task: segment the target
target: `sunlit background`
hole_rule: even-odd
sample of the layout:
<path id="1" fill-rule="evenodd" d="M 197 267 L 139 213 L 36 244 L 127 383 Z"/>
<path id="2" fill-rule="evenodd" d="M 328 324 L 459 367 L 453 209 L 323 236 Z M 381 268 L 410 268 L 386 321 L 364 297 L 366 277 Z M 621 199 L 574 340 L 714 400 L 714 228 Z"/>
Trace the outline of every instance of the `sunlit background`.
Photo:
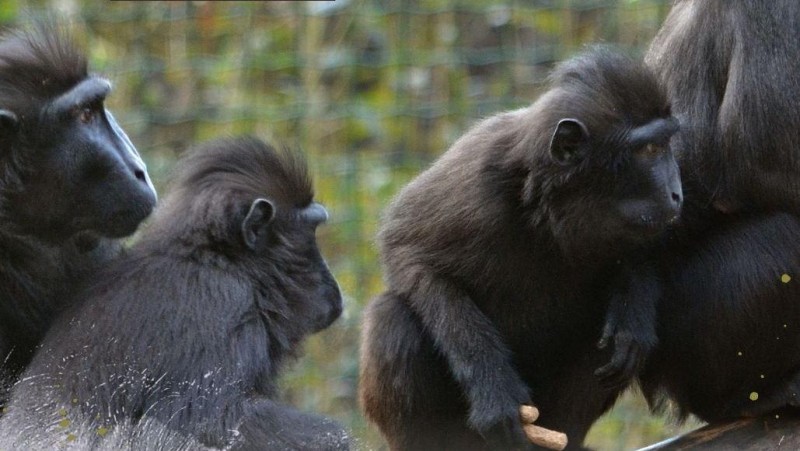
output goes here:
<path id="1" fill-rule="evenodd" d="M 283 379 L 286 401 L 300 408 L 332 415 L 351 429 L 361 450 L 384 448 L 377 430 L 366 423 L 357 406 L 358 343 L 362 308 L 383 288 L 374 237 L 382 209 L 398 190 L 438 156 L 477 119 L 499 111 L 529 104 L 537 95 L 552 64 L 571 55 L 588 43 L 609 42 L 637 56 L 643 53 L 669 9 L 667 0 L 540 0 L 520 1 L 450 0 L 337 0 L 333 2 L 282 2 L 45 0 L 37 1 L 0 0 L 0 25 L 21 25 L 44 14 L 71 22 L 90 55 L 93 69 L 110 77 L 116 86 L 108 103 L 142 154 L 161 193 L 165 191 L 175 159 L 192 144 L 215 137 L 246 133 L 306 151 L 316 180 L 317 198 L 329 208 L 333 220 L 319 232 L 319 241 L 346 298 L 345 314 L 332 328 L 308 340 L 305 356 L 290 367 Z M 630 393 L 592 429 L 587 444 L 601 450 L 632 449 L 673 435 L 680 430 L 667 419 L 649 414 L 639 394 Z"/>

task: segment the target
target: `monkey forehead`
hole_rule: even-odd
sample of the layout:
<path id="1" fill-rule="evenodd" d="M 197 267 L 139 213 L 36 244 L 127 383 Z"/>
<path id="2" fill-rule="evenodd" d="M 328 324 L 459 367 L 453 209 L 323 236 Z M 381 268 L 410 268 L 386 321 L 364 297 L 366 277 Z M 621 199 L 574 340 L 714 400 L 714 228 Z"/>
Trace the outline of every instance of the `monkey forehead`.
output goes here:
<path id="1" fill-rule="evenodd" d="M 632 147 L 639 147 L 651 143 L 662 145 L 666 145 L 671 137 L 679 130 L 679 123 L 677 119 L 673 117 L 667 118 L 657 118 L 643 125 L 633 128 L 628 134 L 627 140 Z"/>
<path id="2" fill-rule="evenodd" d="M 77 107 L 99 101 L 103 101 L 110 92 L 112 88 L 111 84 L 108 80 L 98 77 L 91 77 L 82 81 L 68 91 L 52 101 L 49 108 L 52 112 L 59 113 L 69 111 Z"/>
<path id="3" fill-rule="evenodd" d="M 574 117 L 581 118 L 590 130 L 609 130 L 611 125 L 624 123 L 643 124 L 656 117 L 669 117 L 669 104 L 665 90 L 660 84 L 654 73 L 641 62 L 632 59 L 621 53 L 606 47 L 595 47 L 558 65 L 551 75 L 551 89 L 547 106 L 562 117 Z"/>

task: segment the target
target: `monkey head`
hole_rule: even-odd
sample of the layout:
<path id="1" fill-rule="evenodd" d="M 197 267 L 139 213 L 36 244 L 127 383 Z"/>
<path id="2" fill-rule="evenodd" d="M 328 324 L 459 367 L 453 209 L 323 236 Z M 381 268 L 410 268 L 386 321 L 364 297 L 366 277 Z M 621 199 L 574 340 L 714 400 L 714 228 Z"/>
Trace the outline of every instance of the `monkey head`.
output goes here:
<path id="1" fill-rule="evenodd" d="M 669 139 L 679 130 L 679 123 L 670 113 L 669 104 L 655 77 L 648 71 L 622 55 L 600 51 L 586 61 L 579 58 L 566 64 L 555 72 L 556 85 L 533 110 L 545 118 L 539 133 L 535 170 L 531 170 L 523 198 L 531 200 L 539 199 L 538 220 L 547 222 L 561 246 L 570 252 L 602 253 L 624 251 L 656 237 L 679 219 L 683 198 L 680 173 Z"/>
<path id="2" fill-rule="evenodd" d="M 3 220 L 16 232 L 56 241 L 87 231 L 103 236 L 115 238 L 130 235 L 153 210 L 157 195 L 138 152 L 104 104 L 112 86 L 107 80 L 87 73 L 86 56 L 74 46 L 69 36 L 49 25 L 39 24 L 38 28 L 6 37 L 0 44 L 0 145 L 3 151 L 0 160 L 3 174 L 0 178 L 0 194 Z"/>
<path id="3" fill-rule="evenodd" d="M 183 160 L 172 191 L 154 215 L 151 226 L 142 238 L 157 247 L 167 247 L 167 242 L 183 244 L 179 247 L 171 245 L 173 251 L 192 256 L 203 253 L 243 274 L 259 289 L 258 309 L 269 329 L 280 333 L 289 349 L 308 335 L 326 328 L 342 314 L 342 300 L 340 290 L 318 247 L 315 234 L 318 227 L 327 221 L 328 213 L 322 205 L 314 201 L 312 184 L 304 158 L 297 152 L 279 151 L 255 138 L 218 139 L 199 146 Z"/>

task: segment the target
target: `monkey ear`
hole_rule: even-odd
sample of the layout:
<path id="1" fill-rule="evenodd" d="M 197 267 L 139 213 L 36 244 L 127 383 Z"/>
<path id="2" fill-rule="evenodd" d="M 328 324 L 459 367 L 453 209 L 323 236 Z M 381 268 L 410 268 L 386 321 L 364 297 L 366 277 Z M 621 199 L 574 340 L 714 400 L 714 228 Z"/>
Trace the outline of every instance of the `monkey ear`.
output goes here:
<path id="1" fill-rule="evenodd" d="M 258 249 L 258 241 L 266 235 L 268 225 L 272 222 L 275 216 L 275 205 L 267 199 L 259 198 L 252 203 L 248 212 L 241 225 L 241 230 L 243 239 L 246 246 L 252 250 Z"/>
<path id="2" fill-rule="evenodd" d="M 16 130 L 18 123 L 18 119 L 16 115 L 9 110 L 4 109 L 0 109 L 0 132 L 3 132 L 11 130 Z"/>
<path id="3" fill-rule="evenodd" d="M 562 164 L 569 164 L 579 160 L 582 156 L 584 145 L 589 139 L 589 134 L 587 128 L 580 120 L 571 118 L 564 118 L 559 121 L 551 138 L 550 145 L 550 153 L 554 160 Z"/>

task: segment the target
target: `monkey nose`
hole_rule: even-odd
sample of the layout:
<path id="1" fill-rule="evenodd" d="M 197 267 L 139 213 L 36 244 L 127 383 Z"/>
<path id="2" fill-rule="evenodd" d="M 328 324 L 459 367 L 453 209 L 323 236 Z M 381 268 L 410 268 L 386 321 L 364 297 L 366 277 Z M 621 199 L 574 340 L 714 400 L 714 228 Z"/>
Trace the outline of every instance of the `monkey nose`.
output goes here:
<path id="1" fill-rule="evenodd" d="M 683 198 L 682 193 L 680 192 L 672 192 L 671 195 L 671 199 L 675 207 L 679 208 L 682 206 Z"/>

